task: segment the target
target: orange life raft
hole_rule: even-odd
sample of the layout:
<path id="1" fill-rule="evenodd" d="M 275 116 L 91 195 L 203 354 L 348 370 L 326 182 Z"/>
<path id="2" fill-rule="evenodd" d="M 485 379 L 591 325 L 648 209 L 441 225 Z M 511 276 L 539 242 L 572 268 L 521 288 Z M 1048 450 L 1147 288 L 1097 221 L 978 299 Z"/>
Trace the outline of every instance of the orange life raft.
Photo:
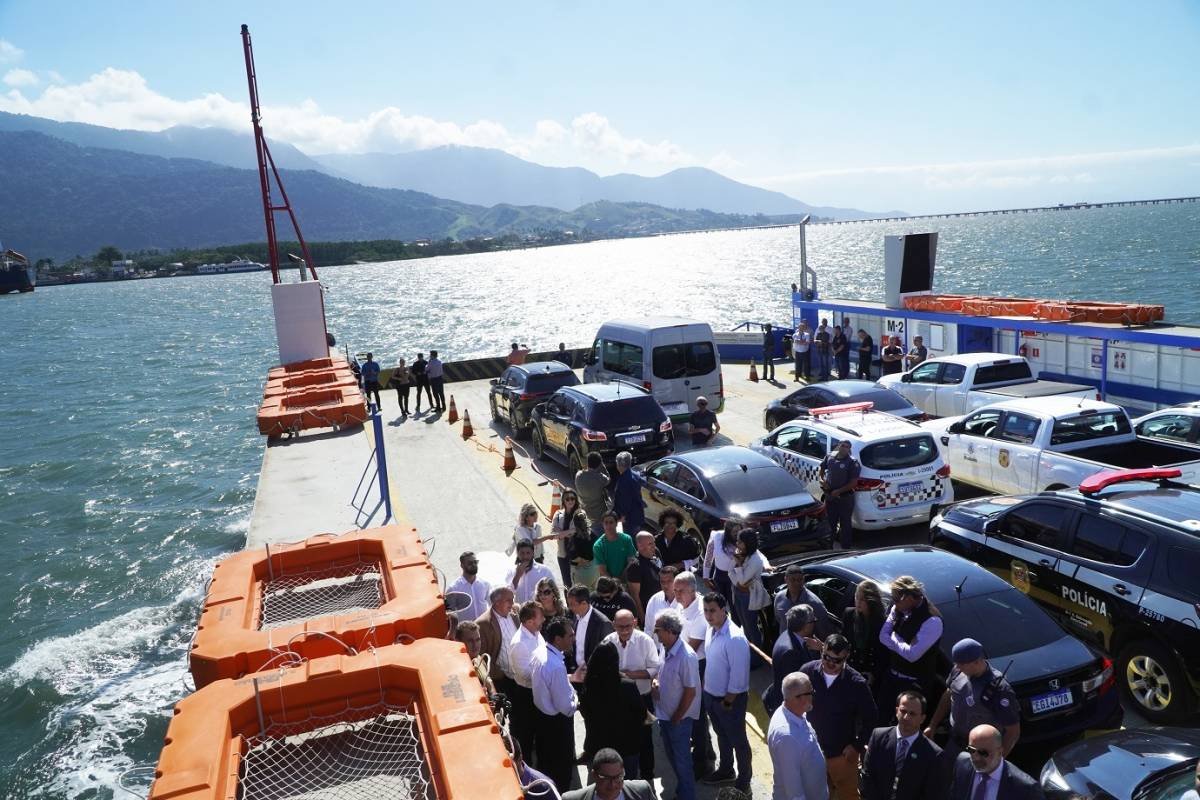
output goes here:
<path id="1" fill-rule="evenodd" d="M 344 645 L 358 649 L 392 644 L 402 637 L 444 637 L 448 631 L 444 599 L 424 546 L 415 529 L 393 525 L 338 535 L 318 535 L 301 542 L 237 553 L 216 564 L 190 653 L 190 668 L 198 688 L 221 678 L 235 678 L 272 666 L 344 652 Z"/>
<path id="2" fill-rule="evenodd" d="M 356 385 L 327 387 L 320 387 L 289 394 L 265 397 L 256 417 L 260 433 L 270 436 L 276 436 L 305 429 L 329 427 L 347 427 L 364 423 L 368 417 L 365 399 Z"/>
<path id="3" fill-rule="evenodd" d="M 303 372 L 312 370 L 349 369 L 349 364 L 345 359 L 337 357 L 325 357 L 296 362 L 271 368 L 268 372 L 268 380 L 287 377 Z"/>
<path id="4" fill-rule="evenodd" d="M 904 298 L 904 306 L 911 310 L 940 312 L 947 313 L 962 313 L 964 302 L 977 299 L 977 296 L 949 294 L 932 295 L 916 295 Z"/>
<path id="5" fill-rule="evenodd" d="M 436 797 L 440 800 L 520 800 L 522 793 L 493 714 L 462 644 L 445 640 L 425 639 L 350 656 L 336 655 L 310 661 L 294 668 L 240 679 L 216 681 L 177 703 L 147 800 L 251 800 L 280 797 L 338 796 L 339 787 L 365 797 Z"/>
<path id="6" fill-rule="evenodd" d="M 951 294 L 939 295 L 930 294 L 905 297 L 903 303 L 909 310 L 997 317 L 1028 317 L 1052 321 L 1112 323 L 1134 326 L 1164 320 L 1164 306 L 1129 303 L 1111 303 L 1091 301 L 1057 301 L 1023 298 L 969 296 Z"/>
<path id="7" fill-rule="evenodd" d="M 329 388 L 335 386 L 357 386 L 357 379 L 347 367 L 343 369 L 313 370 L 303 372 L 287 377 L 268 380 L 264 392 L 264 397 L 269 397 L 297 393 L 311 387 Z"/>
<path id="8" fill-rule="evenodd" d="M 1110 323 L 1129 325 L 1139 325 L 1164 320 L 1165 307 L 1161 305 L 1106 303 L 1089 301 L 1083 302 L 1062 301 L 1058 302 L 1046 301 L 1040 304 L 1038 316 L 1043 319 L 1060 321 Z"/>

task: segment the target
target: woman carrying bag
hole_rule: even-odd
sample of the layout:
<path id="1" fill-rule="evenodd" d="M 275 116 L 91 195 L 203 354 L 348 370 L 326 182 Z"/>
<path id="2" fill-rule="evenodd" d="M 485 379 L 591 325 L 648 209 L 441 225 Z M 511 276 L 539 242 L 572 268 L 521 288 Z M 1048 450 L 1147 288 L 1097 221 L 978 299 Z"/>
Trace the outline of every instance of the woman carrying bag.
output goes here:
<path id="1" fill-rule="evenodd" d="M 772 605 L 771 598 L 762 582 L 762 573 L 771 566 L 758 548 L 759 542 L 757 532 L 748 528 L 737 533 L 733 565 L 728 575 L 732 584 L 734 604 L 738 611 L 744 633 L 749 643 L 759 650 L 763 650 L 763 637 L 759 619 L 761 610 Z M 762 664 L 761 657 L 752 652 L 751 662 L 754 668 Z"/>
<path id="2" fill-rule="evenodd" d="M 556 551 L 557 559 L 564 587 L 569 588 L 574 582 L 572 576 L 573 554 L 570 541 L 582 532 L 587 535 L 587 523 L 586 516 L 579 505 L 578 494 L 572 489 L 562 489 L 561 508 L 555 512 L 551 521 L 550 540 L 555 543 L 550 549 Z"/>

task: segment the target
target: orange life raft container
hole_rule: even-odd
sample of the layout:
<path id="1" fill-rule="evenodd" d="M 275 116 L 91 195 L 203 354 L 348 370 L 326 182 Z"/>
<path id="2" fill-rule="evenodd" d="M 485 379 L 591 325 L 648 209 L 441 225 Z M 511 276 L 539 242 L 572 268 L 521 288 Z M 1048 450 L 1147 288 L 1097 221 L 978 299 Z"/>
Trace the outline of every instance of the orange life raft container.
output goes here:
<path id="1" fill-rule="evenodd" d="M 1061 321 L 1111 323 L 1130 325 L 1147 324 L 1164 319 L 1165 307 L 1161 305 L 1110 303 L 1087 301 L 1080 302 L 1068 301 L 1055 302 L 1045 301 L 1039 305 L 1038 316 L 1043 319 Z"/>
<path id="2" fill-rule="evenodd" d="M 357 654 L 328 656 L 288 669 L 246 678 L 213 682 L 175 705 L 148 800 L 248 800 L 289 797 L 416 797 L 443 800 L 520 800 L 522 793 L 495 719 L 463 645 L 445 640 L 426 639 Z"/>
<path id="3" fill-rule="evenodd" d="M 257 419 L 260 434 L 275 436 L 304 429 L 330 427 L 347 427 L 364 423 L 368 417 L 365 399 L 356 385 L 309 389 L 295 393 L 266 397 L 258 410 Z"/>
<path id="4" fill-rule="evenodd" d="M 912 310 L 951 313 L 962 313 L 964 301 L 980 299 L 976 296 L 948 294 L 932 295 L 917 295 L 905 297 L 903 301 L 905 308 Z"/>
<path id="5" fill-rule="evenodd" d="M 357 386 L 357 379 L 347 367 L 343 369 L 315 370 L 306 371 L 287 377 L 268 380 L 264 392 L 264 397 L 269 397 L 297 393 L 311 387 L 330 388 L 336 386 Z"/>
<path id="6" fill-rule="evenodd" d="M 312 370 L 349 369 L 349 364 L 345 359 L 337 357 L 325 357 L 312 359 L 269 368 L 268 375 L 268 380 L 287 377 L 303 372 Z"/>
<path id="7" fill-rule="evenodd" d="M 444 599 L 426 551 L 415 529 L 393 525 L 338 535 L 318 535 L 301 542 L 233 554 L 216 564 L 190 653 L 190 668 L 198 688 L 221 678 L 235 678 L 271 666 L 343 652 L 343 644 L 358 650 L 392 644 L 399 638 L 445 637 L 448 627 Z"/>
<path id="8" fill-rule="evenodd" d="M 961 311 L 965 314 L 979 316 L 1035 316 L 1041 301 L 1036 299 L 1004 297 L 977 297 L 963 303 Z"/>

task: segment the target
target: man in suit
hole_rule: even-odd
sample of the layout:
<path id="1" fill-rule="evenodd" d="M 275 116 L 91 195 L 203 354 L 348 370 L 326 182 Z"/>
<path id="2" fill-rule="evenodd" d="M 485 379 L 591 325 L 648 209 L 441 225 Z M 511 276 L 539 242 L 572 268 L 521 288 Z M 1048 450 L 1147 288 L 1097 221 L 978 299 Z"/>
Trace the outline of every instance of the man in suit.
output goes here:
<path id="1" fill-rule="evenodd" d="M 490 660 L 489 676 L 499 692 L 509 694 L 507 681 L 511 680 L 507 657 L 508 644 L 519 623 L 517 616 L 513 611 L 515 596 L 513 590 L 507 586 L 498 586 L 489 593 L 489 608 L 474 621 L 478 624 L 481 644 L 481 653 L 487 654 Z"/>
<path id="2" fill-rule="evenodd" d="M 610 619 L 591 605 L 591 592 L 586 586 L 578 584 L 567 590 L 566 603 L 573 619 L 575 630 L 575 639 L 572 652 L 565 654 L 568 670 L 573 672 L 577 667 L 585 665 L 596 647 L 614 630 Z"/>
<path id="3" fill-rule="evenodd" d="M 656 796 L 652 784 L 641 780 L 625 780 L 623 762 L 619 752 L 610 748 L 601 748 L 594 756 L 592 762 L 592 770 L 595 776 L 595 784 L 584 788 L 567 792 L 562 795 L 563 800 L 628 800 L 655 800 Z"/>
<path id="4" fill-rule="evenodd" d="M 1003 736 L 997 728 L 989 724 L 974 727 L 969 734 L 966 752 L 960 754 L 955 764 L 949 796 L 950 800 L 1044 800 L 1044 795 L 1038 782 L 1003 757 Z"/>
<path id="5" fill-rule="evenodd" d="M 897 725 L 877 728 L 871 733 L 862 770 L 861 793 L 863 800 L 940 800 L 945 797 L 946 780 L 940 759 L 941 749 L 928 738 L 920 734 L 927 714 L 926 698 L 917 691 L 909 690 L 901 693 L 897 699 L 896 710 Z"/>
<path id="6" fill-rule="evenodd" d="M 762 700 L 768 714 L 772 714 L 782 703 L 781 687 L 784 677 L 799 670 L 805 664 L 821 657 L 823 645 L 821 641 L 812 636 L 815 612 L 810 605 L 801 603 L 788 609 L 785 616 L 785 628 L 773 646 L 772 653 L 773 681 L 763 693 Z"/>

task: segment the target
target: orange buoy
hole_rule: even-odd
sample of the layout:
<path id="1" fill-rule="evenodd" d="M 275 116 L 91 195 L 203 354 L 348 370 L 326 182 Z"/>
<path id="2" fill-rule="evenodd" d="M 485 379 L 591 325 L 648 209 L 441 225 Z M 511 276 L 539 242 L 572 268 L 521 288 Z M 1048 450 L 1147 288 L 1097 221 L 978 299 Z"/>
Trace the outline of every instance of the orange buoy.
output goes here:
<path id="1" fill-rule="evenodd" d="M 393 525 L 335 536 L 318 534 L 304 541 L 236 553 L 216 563 L 188 660 L 197 688 L 223 678 L 234 678 L 274 666 L 345 652 L 345 646 L 360 650 L 391 645 L 401 637 L 445 637 L 447 622 L 444 599 L 421 538 L 414 529 Z"/>
<path id="2" fill-rule="evenodd" d="M 507 475 L 510 475 L 514 470 L 518 468 L 516 462 L 511 437 L 506 437 L 502 468 Z"/>
<path id="3" fill-rule="evenodd" d="M 465 440 L 470 438 L 473 434 L 473 430 L 469 416 L 469 411 L 464 410 L 463 417 L 462 438 Z"/>
<path id="4" fill-rule="evenodd" d="M 456 405 L 455 400 L 453 395 L 450 395 L 448 407 L 447 421 L 449 424 L 453 424 L 459 420 L 459 416 Z"/>
<path id="5" fill-rule="evenodd" d="M 557 512 L 562 506 L 562 485 L 556 481 L 552 481 L 552 494 L 550 508 L 548 516 L 552 520 Z"/>
<path id="6" fill-rule="evenodd" d="M 180 700 L 174 708 L 148 796 L 149 800 L 227 800 L 231 798 L 314 796 L 478 798 L 520 800 L 522 792 L 495 716 L 463 643 L 427 638 L 346 655 L 328 655 L 296 666 L 238 679 L 217 681 Z"/>
<path id="7" fill-rule="evenodd" d="M 756 368 L 755 361 L 751 359 L 748 379 L 752 382 L 759 382 L 759 379 Z"/>

